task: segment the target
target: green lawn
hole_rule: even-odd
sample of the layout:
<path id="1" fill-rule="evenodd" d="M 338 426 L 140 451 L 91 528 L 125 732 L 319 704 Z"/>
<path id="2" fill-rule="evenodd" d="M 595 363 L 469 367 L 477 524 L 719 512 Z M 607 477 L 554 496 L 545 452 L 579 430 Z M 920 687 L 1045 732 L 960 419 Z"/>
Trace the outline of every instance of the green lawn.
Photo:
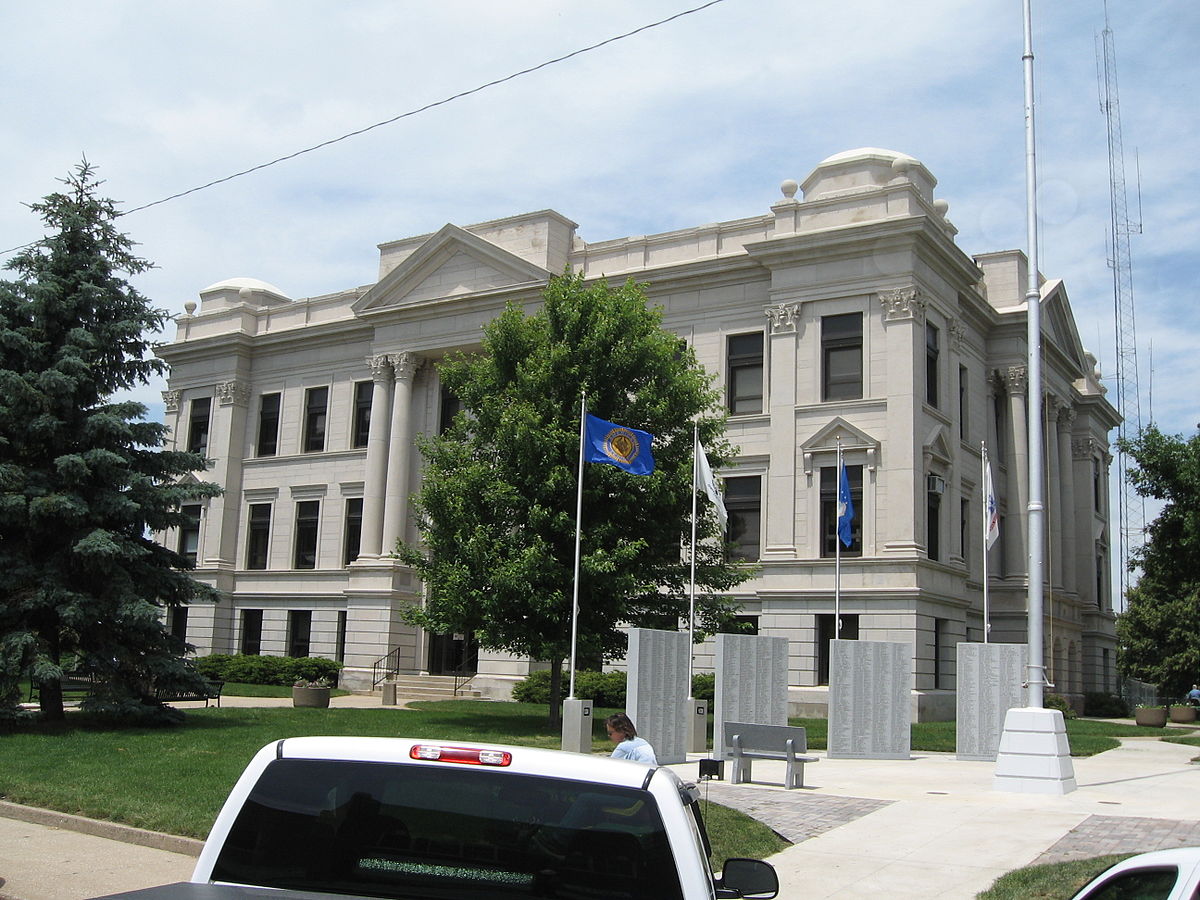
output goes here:
<path id="1" fill-rule="evenodd" d="M 1084 886 L 1106 869 L 1133 854 L 1118 854 L 1068 862 L 1030 866 L 1002 875 L 987 891 L 977 894 L 977 900 L 1068 900 Z"/>
<path id="2" fill-rule="evenodd" d="M 64 723 L 0 734 L 0 798 L 14 802 L 115 821 L 148 829 L 203 839 L 231 787 L 255 752 L 275 739 L 312 734 L 380 736 L 434 737 L 555 748 L 561 746 L 561 734 L 548 728 L 545 705 L 467 701 L 416 702 L 413 709 L 377 709 L 213 708 L 189 710 L 185 724 L 175 728 L 115 728 L 73 712 Z M 710 804 L 705 816 L 710 823 L 715 866 L 730 856 L 766 856 L 787 845 L 764 825 L 736 811 Z M 607 753 L 611 745 L 602 737 L 593 741 L 596 751 Z"/>

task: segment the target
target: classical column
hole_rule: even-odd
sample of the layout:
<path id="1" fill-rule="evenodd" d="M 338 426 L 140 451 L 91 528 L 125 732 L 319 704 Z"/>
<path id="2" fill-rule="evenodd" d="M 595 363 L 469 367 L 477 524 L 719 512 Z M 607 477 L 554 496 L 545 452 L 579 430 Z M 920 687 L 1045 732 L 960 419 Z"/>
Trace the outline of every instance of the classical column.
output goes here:
<path id="1" fill-rule="evenodd" d="M 1005 538 L 1006 558 L 1005 571 L 1010 576 L 1018 574 L 1028 576 L 1028 561 L 1026 557 L 1026 529 L 1028 498 L 1028 432 L 1026 406 L 1027 371 L 1025 366 L 1012 366 L 1002 372 L 1002 382 L 1008 394 L 1010 434 L 1006 437 L 1011 440 L 1007 457 L 1007 496 L 1008 500 Z"/>
<path id="2" fill-rule="evenodd" d="M 1043 429 L 1046 447 L 1044 462 L 1045 472 L 1044 482 L 1048 489 L 1045 500 L 1047 513 L 1045 519 L 1046 544 L 1049 551 L 1048 587 L 1062 586 L 1065 567 L 1063 540 L 1063 530 L 1062 479 L 1070 475 L 1069 471 L 1065 473 L 1060 468 L 1059 436 L 1056 421 L 1062 405 L 1058 398 L 1048 395 L 1045 399 L 1046 423 Z"/>
<path id="3" fill-rule="evenodd" d="M 1071 433 L 1076 416 L 1075 411 L 1068 405 L 1064 405 L 1059 412 L 1056 423 L 1058 435 L 1059 477 L 1061 484 L 1061 503 L 1059 509 L 1062 536 L 1063 574 L 1063 589 L 1069 593 L 1077 591 L 1077 555 L 1078 551 L 1076 535 L 1077 527 L 1075 501 L 1075 483 Z"/>
<path id="4" fill-rule="evenodd" d="M 211 411 L 208 456 L 215 462 L 208 474 L 199 474 L 200 478 L 210 478 L 225 488 L 222 495 L 209 501 L 208 517 L 209 535 L 214 523 L 219 523 L 219 541 L 207 543 L 208 556 L 201 565 L 236 567 L 236 552 L 238 532 L 238 521 L 242 492 L 242 469 L 250 392 L 246 381 L 228 380 L 215 385 L 216 405 Z"/>
<path id="5" fill-rule="evenodd" d="M 391 364 L 386 354 L 368 357 L 366 361 L 371 372 L 373 385 L 365 470 L 360 558 L 376 559 L 382 554 L 385 487 L 387 476 L 389 432 L 391 420 Z"/>
<path id="6" fill-rule="evenodd" d="M 423 360 L 415 354 L 407 352 L 390 355 L 395 380 L 391 416 L 390 444 L 388 454 L 386 488 L 383 521 L 382 554 L 387 555 L 394 553 L 397 541 L 405 534 L 407 518 L 407 493 L 412 441 L 410 420 L 413 377 Z"/>
<path id="7" fill-rule="evenodd" d="M 771 450 L 766 489 L 766 516 L 762 556 L 766 559 L 795 559 L 797 554 L 795 535 L 796 525 L 797 468 L 795 463 L 797 383 L 797 343 L 802 326 L 799 304 L 791 303 L 766 308 L 766 314 L 769 320 L 768 332 L 770 343 L 767 360 L 771 369 L 764 385 L 768 390 Z"/>

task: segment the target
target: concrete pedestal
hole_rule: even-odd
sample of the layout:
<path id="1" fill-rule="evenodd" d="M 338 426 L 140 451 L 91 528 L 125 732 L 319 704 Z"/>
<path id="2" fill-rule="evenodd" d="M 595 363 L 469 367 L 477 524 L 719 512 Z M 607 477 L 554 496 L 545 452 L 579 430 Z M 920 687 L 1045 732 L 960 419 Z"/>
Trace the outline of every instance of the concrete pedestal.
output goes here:
<path id="1" fill-rule="evenodd" d="M 997 757 L 993 788 L 1000 791 L 1043 794 L 1063 794 L 1074 791 L 1077 787 L 1062 715 L 1058 710 L 1025 707 L 1009 709 L 1006 715 Z"/>
<path id="2" fill-rule="evenodd" d="M 589 699 L 568 699 L 563 701 L 562 732 L 561 748 L 565 751 L 590 754 L 592 750 L 593 701 Z"/>

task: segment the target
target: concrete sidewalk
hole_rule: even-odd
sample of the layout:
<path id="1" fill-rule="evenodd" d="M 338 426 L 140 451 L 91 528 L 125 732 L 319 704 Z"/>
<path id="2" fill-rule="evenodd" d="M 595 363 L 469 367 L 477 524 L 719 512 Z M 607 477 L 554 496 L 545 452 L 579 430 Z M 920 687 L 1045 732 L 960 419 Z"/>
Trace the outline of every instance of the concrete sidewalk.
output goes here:
<path id="1" fill-rule="evenodd" d="M 782 898 L 972 898 L 1005 872 L 1038 861 L 1155 849 L 1200 844 L 1200 767 L 1189 763 L 1197 749 L 1146 738 L 1125 739 L 1120 749 L 1073 762 L 1079 789 L 1062 797 L 1004 793 L 992 790 L 994 763 L 958 761 L 953 755 L 915 752 L 909 761 L 825 759 L 806 768 L 807 789 L 783 790 L 783 763 L 755 762 L 754 774 L 762 783 L 734 786 L 720 781 L 701 784 L 712 800 L 745 810 L 797 843 L 771 859 L 781 876 Z M 187 879 L 194 863 L 194 844 L 159 850 L 128 841 L 157 839 L 96 823 L 86 835 L 68 817 L 49 824 L 16 820 L 0 808 L 0 897 L 12 900 L 75 900 Z M 379 706 L 378 698 L 335 697 L 335 706 Z M 699 756 L 672 768 L 691 781 L 697 777 Z M 275 705 L 250 698 L 225 698 L 223 705 Z"/>

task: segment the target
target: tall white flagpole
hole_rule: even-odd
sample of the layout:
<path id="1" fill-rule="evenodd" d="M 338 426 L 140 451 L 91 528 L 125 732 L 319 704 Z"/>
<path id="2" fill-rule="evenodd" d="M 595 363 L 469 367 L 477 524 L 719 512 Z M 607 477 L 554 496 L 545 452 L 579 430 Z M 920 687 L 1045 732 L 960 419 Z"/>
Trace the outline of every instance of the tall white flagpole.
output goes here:
<path id="1" fill-rule="evenodd" d="M 691 688 L 693 674 L 695 601 L 696 556 L 697 479 L 699 446 L 698 437 L 698 422 L 693 422 L 693 451 L 691 525 L 690 564 L 689 607 L 689 649 L 688 696 L 692 697 Z"/>
<path id="2" fill-rule="evenodd" d="M 984 635 L 983 642 L 988 644 L 990 628 L 989 593 L 988 557 L 989 549 L 988 542 L 990 522 L 990 511 L 988 507 L 988 457 L 986 447 L 986 442 L 981 442 L 981 475 L 983 516 L 982 545 L 982 570 Z"/>
<path id="3" fill-rule="evenodd" d="M 579 582 L 581 547 L 581 529 L 586 421 L 586 392 L 581 392 L 581 408 L 577 492 L 576 529 L 571 628 L 571 643 L 569 677 L 569 691 L 567 699 L 574 699 L 578 626 L 579 600 Z"/>
<path id="4" fill-rule="evenodd" d="M 840 522 L 840 497 L 843 460 L 840 434 L 837 438 L 837 469 L 835 475 L 835 502 L 834 506 L 835 518 L 835 639 L 840 639 L 841 624 L 840 609 L 840 570 L 841 542 L 839 530 Z"/>

